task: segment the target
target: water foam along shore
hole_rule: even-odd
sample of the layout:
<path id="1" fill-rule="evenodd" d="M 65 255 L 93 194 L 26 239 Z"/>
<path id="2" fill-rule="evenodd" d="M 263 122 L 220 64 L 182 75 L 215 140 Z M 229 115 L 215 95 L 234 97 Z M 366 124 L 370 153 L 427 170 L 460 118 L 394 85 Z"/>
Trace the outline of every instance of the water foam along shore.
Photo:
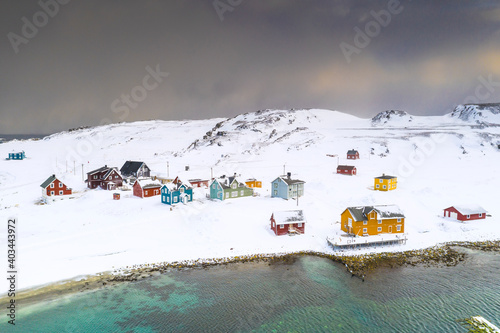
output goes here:
<path id="1" fill-rule="evenodd" d="M 219 265 L 250 262 L 267 262 L 271 265 L 275 263 L 292 263 L 300 256 L 315 256 L 329 259 L 344 265 L 349 273 L 363 279 L 369 273 L 379 267 L 387 267 L 414 266 L 421 265 L 425 266 L 436 265 L 455 266 L 466 259 L 467 255 L 462 249 L 500 252 L 500 239 L 495 241 L 473 242 L 451 242 L 424 249 L 399 252 L 388 252 L 357 255 L 348 255 L 325 253 L 313 251 L 302 251 L 286 253 L 248 255 L 207 259 L 202 259 L 140 265 L 136 265 L 94 275 L 47 285 L 22 291 L 16 294 L 16 300 L 22 300 L 23 304 L 33 304 L 41 301 L 51 300 L 75 293 L 95 290 L 120 283 L 136 281 L 161 274 L 170 270 L 192 269 L 196 268 L 201 269 Z M 5 301 L 6 297 L 0 298 L 0 302 Z"/>

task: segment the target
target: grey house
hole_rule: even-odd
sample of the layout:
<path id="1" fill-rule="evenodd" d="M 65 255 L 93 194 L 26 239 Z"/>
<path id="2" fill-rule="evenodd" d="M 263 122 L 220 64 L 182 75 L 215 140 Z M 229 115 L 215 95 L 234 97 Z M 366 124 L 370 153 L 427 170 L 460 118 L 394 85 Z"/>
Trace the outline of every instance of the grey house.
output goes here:
<path id="1" fill-rule="evenodd" d="M 150 169 L 144 162 L 136 161 L 126 161 L 122 167 L 121 166 L 120 172 L 124 177 L 128 177 L 143 178 L 150 177 Z"/>

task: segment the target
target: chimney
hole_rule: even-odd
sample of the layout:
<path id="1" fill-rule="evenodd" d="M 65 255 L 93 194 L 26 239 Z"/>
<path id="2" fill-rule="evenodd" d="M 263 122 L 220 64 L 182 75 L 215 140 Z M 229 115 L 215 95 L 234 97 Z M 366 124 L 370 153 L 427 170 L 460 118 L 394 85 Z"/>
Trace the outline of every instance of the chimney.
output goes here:
<path id="1" fill-rule="evenodd" d="M 291 172 L 287 172 L 287 178 L 290 179 L 291 179 Z"/>

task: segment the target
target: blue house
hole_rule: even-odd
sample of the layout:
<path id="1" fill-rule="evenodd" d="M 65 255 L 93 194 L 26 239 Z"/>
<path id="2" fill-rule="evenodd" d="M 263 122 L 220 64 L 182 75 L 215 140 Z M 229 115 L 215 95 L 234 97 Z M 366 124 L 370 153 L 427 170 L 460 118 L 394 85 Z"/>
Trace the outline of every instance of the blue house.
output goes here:
<path id="1" fill-rule="evenodd" d="M 184 203 L 191 202 L 193 198 L 193 191 L 191 187 L 189 187 L 185 184 L 178 183 L 178 184 L 169 183 L 163 185 L 161 189 L 161 202 L 165 204 L 171 205 L 176 204 L 180 202 Z"/>
<path id="2" fill-rule="evenodd" d="M 20 151 L 22 152 L 15 152 L 9 153 L 9 155 L 8 160 L 23 160 L 26 156 L 24 151 Z"/>
<path id="3" fill-rule="evenodd" d="M 303 196 L 304 192 L 304 186 L 305 182 L 301 180 L 291 179 L 291 173 L 289 173 L 285 176 L 280 176 L 276 178 L 276 179 L 272 181 L 272 188 L 271 197 L 279 197 L 285 199 L 297 198 L 298 197 Z"/>

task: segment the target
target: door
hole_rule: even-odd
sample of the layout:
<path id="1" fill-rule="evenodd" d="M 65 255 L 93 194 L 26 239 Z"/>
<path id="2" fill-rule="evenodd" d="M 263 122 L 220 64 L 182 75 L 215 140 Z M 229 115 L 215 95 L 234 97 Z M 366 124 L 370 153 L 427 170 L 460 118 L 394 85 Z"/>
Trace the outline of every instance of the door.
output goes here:
<path id="1" fill-rule="evenodd" d="M 457 213 L 455 212 L 450 212 L 450 216 L 451 218 L 457 220 L 455 219 L 459 219 L 457 217 Z"/>
<path id="2" fill-rule="evenodd" d="M 392 225 L 388 227 L 388 233 L 392 233 Z"/>

